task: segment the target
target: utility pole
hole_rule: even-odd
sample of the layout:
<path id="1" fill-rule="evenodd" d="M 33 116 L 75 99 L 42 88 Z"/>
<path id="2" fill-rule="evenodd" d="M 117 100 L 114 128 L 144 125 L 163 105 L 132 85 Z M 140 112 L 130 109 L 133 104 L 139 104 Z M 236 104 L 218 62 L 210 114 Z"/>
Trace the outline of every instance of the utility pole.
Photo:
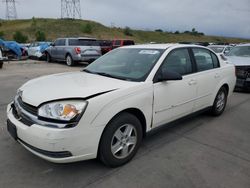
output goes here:
<path id="1" fill-rule="evenodd" d="M 62 19 L 65 18 L 77 19 L 81 19 L 81 5 L 80 0 L 61 0 L 61 17 Z"/>
<path id="2" fill-rule="evenodd" d="M 17 19 L 16 3 L 16 1 L 14 0 L 4 0 L 4 1 L 6 4 L 6 19 L 9 20 L 13 20 Z"/>

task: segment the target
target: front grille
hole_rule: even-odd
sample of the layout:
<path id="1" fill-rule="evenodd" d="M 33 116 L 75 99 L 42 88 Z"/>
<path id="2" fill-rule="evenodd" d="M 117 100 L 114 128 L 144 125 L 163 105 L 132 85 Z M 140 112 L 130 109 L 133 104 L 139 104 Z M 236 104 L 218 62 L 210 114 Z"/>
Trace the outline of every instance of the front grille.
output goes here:
<path id="1" fill-rule="evenodd" d="M 38 111 L 38 109 L 37 108 L 22 101 L 21 97 L 19 96 L 17 99 L 17 101 L 22 108 L 26 111 L 34 115 L 37 115 Z"/>
<path id="2" fill-rule="evenodd" d="M 250 66 L 236 66 L 236 76 L 239 78 L 244 78 L 242 79 L 250 78 Z"/>

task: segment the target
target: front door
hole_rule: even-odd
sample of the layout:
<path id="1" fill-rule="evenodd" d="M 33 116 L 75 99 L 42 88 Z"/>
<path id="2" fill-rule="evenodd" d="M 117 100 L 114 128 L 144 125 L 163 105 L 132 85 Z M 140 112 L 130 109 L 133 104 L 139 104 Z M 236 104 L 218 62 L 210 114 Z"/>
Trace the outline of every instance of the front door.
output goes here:
<path id="1" fill-rule="evenodd" d="M 156 127 L 177 119 L 190 113 L 192 113 L 196 96 L 197 88 L 197 83 L 195 79 L 194 80 L 192 74 L 194 71 L 194 67 L 191 61 L 188 49 L 184 48 L 179 48 L 181 49 L 176 49 L 169 53 L 156 75 L 166 70 L 179 73 L 183 76 L 182 80 L 158 82 L 154 83 L 154 94 L 153 123 L 153 127 Z"/>

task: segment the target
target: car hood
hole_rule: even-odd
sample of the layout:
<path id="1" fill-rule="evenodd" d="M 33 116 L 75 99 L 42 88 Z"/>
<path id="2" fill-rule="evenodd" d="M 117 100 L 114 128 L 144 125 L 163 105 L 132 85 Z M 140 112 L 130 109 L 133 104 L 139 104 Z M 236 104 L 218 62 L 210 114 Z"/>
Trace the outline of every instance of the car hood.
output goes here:
<path id="1" fill-rule="evenodd" d="M 30 81 L 23 85 L 20 89 L 22 92 L 22 100 L 27 103 L 34 106 L 38 106 L 45 102 L 62 99 L 77 98 L 88 98 L 100 95 L 107 92 L 111 92 L 115 90 L 129 87 L 138 84 L 137 82 L 133 82 L 120 80 L 93 74 L 82 72 L 73 72 L 69 73 L 64 73 L 41 77 Z"/>
<path id="2" fill-rule="evenodd" d="M 228 60 L 230 62 L 237 66 L 250 66 L 250 57 L 245 57 L 231 56 L 226 56 L 226 57 Z"/>

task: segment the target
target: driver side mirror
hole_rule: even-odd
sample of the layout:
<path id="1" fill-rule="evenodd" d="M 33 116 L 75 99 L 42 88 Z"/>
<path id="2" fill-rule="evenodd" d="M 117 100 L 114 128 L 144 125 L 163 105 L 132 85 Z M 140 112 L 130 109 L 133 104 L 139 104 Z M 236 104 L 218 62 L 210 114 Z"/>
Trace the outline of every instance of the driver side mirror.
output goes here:
<path id="1" fill-rule="evenodd" d="M 181 74 L 178 73 L 174 71 L 164 71 L 162 70 L 161 74 L 159 74 L 158 78 L 158 82 L 167 81 L 172 81 L 181 80 L 183 79 Z"/>
<path id="2" fill-rule="evenodd" d="M 55 43 L 52 43 L 49 45 L 54 47 L 55 45 Z"/>

